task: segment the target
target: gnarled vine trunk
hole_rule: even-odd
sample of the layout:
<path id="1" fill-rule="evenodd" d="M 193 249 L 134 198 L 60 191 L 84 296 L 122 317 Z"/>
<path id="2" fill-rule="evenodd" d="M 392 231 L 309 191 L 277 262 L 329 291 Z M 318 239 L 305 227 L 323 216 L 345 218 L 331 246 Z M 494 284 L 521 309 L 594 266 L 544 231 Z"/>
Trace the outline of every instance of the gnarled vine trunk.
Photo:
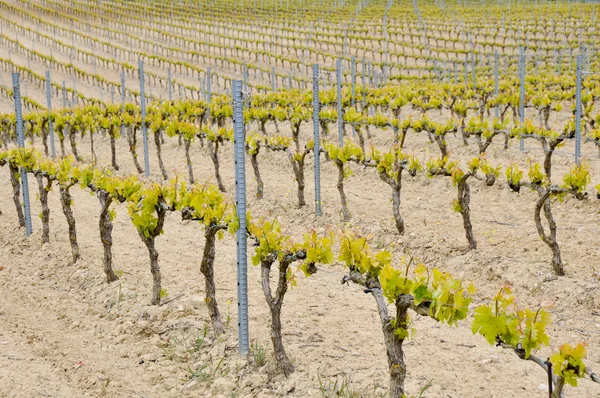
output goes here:
<path id="1" fill-rule="evenodd" d="M 149 254 L 151 272 L 153 279 L 153 284 L 151 300 L 152 305 L 160 305 L 162 286 L 161 275 L 158 260 L 158 253 L 155 247 L 155 239 L 161 232 L 163 228 L 166 214 L 166 211 L 160 202 L 157 209 L 157 224 L 153 231 L 148 231 L 149 235 L 148 237 L 143 232 L 138 229 L 138 234 L 146 246 Z"/>
<path id="2" fill-rule="evenodd" d="M 167 172 L 166 172 L 162 158 L 161 141 L 160 137 L 161 133 L 161 130 L 158 130 L 154 132 L 154 137 L 157 153 L 159 164 L 160 169 L 164 180 L 167 180 L 168 178 Z"/>
<path id="3" fill-rule="evenodd" d="M 560 249 L 556 238 L 557 228 L 551 211 L 550 194 L 550 190 L 539 187 L 536 190 L 540 196 L 535 207 L 534 218 L 537 230 L 541 240 L 551 248 L 553 255 L 551 264 L 556 275 L 559 276 L 564 276 L 564 269 L 561 257 Z M 542 225 L 541 214 L 543 208 L 550 232 L 548 235 Z"/>
<path id="4" fill-rule="evenodd" d="M 100 202 L 101 208 L 99 223 L 100 236 L 103 246 L 103 264 L 107 282 L 108 284 L 119 279 L 114 272 L 112 266 L 112 232 L 113 226 L 109 210 L 109 208 L 112 203 L 112 198 L 106 191 L 100 190 L 96 193 Z"/>
<path id="5" fill-rule="evenodd" d="M 79 155 L 78 153 L 76 141 L 76 131 L 75 131 L 71 128 L 69 128 L 69 138 L 72 151 L 74 156 L 78 162 L 81 162 L 82 160 Z"/>
<path id="6" fill-rule="evenodd" d="M 137 139 L 137 127 L 133 127 L 128 129 L 127 134 L 127 138 L 129 146 L 129 150 L 132 156 L 134 164 L 138 173 L 142 173 L 144 171 L 138 161 L 138 156 L 136 151 Z"/>
<path id="7" fill-rule="evenodd" d="M 470 218 L 470 188 L 466 180 L 467 179 L 461 180 L 457 183 L 458 191 L 458 202 L 460 206 L 460 213 L 462 217 L 467 240 L 469 243 L 469 249 L 471 250 L 476 249 L 477 245 L 475 238 L 474 239 L 472 224 Z"/>
<path id="8" fill-rule="evenodd" d="M 205 234 L 205 243 L 200 270 L 204 276 L 205 282 L 205 287 L 206 301 L 214 332 L 216 336 L 223 334 L 224 330 L 216 298 L 216 289 L 214 279 L 215 244 L 217 234 L 220 228 L 212 224 L 206 227 Z"/>
<path id="9" fill-rule="evenodd" d="M 287 355 L 283 343 L 281 333 L 281 311 L 284 297 L 287 291 L 287 270 L 292 262 L 306 258 L 306 252 L 301 251 L 294 253 L 286 253 L 281 260 L 278 267 L 279 273 L 277 288 L 274 298 L 269 284 L 271 267 L 277 258 L 277 253 L 272 253 L 268 255 L 266 259 L 261 262 L 261 272 L 263 292 L 271 313 L 271 337 L 276 361 L 279 368 L 286 377 L 293 373 L 295 369 Z"/>
<path id="10" fill-rule="evenodd" d="M 13 200 L 15 205 L 19 223 L 19 227 L 25 227 L 25 220 L 23 210 L 20 199 L 19 171 L 20 170 L 9 163 L 9 171 L 11 183 L 13 190 Z"/>
<path id="11" fill-rule="evenodd" d="M 43 180 L 44 176 L 40 173 L 34 173 L 38 184 L 39 192 L 39 197 L 42 209 L 41 217 L 42 225 L 42 239 L 41 237 L 42 244 L 49 242 L 49 226 L 50 210 L 48 204 L 48 193 L 51 189 L 52 185 L 52 181 L 46 176 L 46 185 Z"/>
<path id="12" fill-rule="evenodd" d="M 347 203 L 347 199 L 345 194 L 343 182 L 344 180 L 344 163 L 341 161 L 336 159 L 335 162 L 336 166 L 338 169 L 338 176 L 337 187 L 340 197 L 342 208 L 341 212 L 342 214 L 342 222 L 346 222 L 350 221 L 351 215 L 348 209 Z"/>
<path id="13" fill-rule="evenodd" d="M 112 167 L 116 170 L 120 170 L 116 160 L 116 141 L 114 131 L 113 133 L 112 128 L 111 126 L 111 130 L 109 133 L 110 144 L 111 150 L 111 163 Z"/>
<path id="14" fill-rule="evenodd" d="M 403 168 L 398 171 L 398 176 L 395 181 L 388 176 L 385 172 L 379 174 L 381 179 L 389 185 L 392 189 L 392 198 L 393 214 L 395 222 L 396 228 L 399 234 L 403 235 L 405 231 L 405 227 L 403 219 L 400 213 L 401 195 L 402 182 L 401 181 L 402 172 Z"/>
<path id="15" fill-rule="evenodd" d="M 75 264 L 80 257 L 80 253 L 78 244 L 77 240 L 75 219 L 71 208 L 72 200 L 69 190 L 71 186 L 64 186 L 60 185 L 59 188 L 60 198 L 62 209 L 67 221 L 69 233 L 69 239 L 71 247 L 72 255 L 72 263 Z"/>
<path id="16" fill-rule="evenodd" d="M 260 173 L 258 161 L 257 159 L 258 153 L 254 154 L 252 154 L 250 158 L 254 173 L 257 185 L 256 197 L 259 199 L 262 199 L 264 194 L 264 186 Z"/>
<path id="17" fill-rule="evenodd" d="M 293 154 L 288 148 L 287 153 L 291 163 L 297 185 L 297 189 L 298 207 L 302 207 L 306 206 L 304 191 L 305 189 L 304 170 L 304 166 L 305 162 L 306 152 Z"/>
<path id="18" fill-rule="evenodd" d="M 208 140 L 207 148 L 208 147 L 211 159 L 214 165 L 215 172 L 215 176 L 220 192 L 226 192 L 226 189 L 222 181 L 220 173 L 220 165 L 218 155 L 219 145 L 219 141 L 213 142 Z"/>
<path id="19" fill-rule="evenodd" d="M 184 139 L 184 146 L 186 159 L 188 170 L 189 180 L 190 184 L 194 184 L 194 177 L 191 158 L 190 155 L 191 140 L 187 139 Z"/>

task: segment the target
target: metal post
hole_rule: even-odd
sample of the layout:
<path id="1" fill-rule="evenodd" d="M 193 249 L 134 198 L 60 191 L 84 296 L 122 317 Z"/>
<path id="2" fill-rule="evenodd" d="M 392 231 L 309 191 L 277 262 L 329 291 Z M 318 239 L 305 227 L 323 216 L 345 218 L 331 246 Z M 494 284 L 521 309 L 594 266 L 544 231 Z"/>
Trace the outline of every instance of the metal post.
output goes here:
<path id="1" fill-rule="evenodd" d="M 365 77 L 366 65 L 365 58 L 363 58 L 362 61 L 362 108 L 363 110 L 366 106 L 366 81 Z"/>
<path id="2" fill-rule="evenodd" d="M 78 99 L 76 85 L 75 77 L 73 75 L 72 80 L 73 88 L 74 92 L 73 93 L 74 101 L 74 105 L 78 106 Z"/>
<path id="3" fill-rule="evenodd" d="M 46 72 L 46 92 L 47 108 L 47 112 L 49 128 L 50 141 L 51 153 L 52 158 L 55 158 L 56 154 L 55 153 L 55 144 L 54 137 L 53 122 L 50 116 L 51 110 L 51 89 L 52 91 L 51 82 L 50 72 L 48 69 Z"/>
<path id="4" fill-rule="evenodd" d="M 63 104 L 63 108 L 67 108 L 67 101 L 66 86 L 66 82 L 64 81 L 62 81 L 62 90 Z"/>
<path id="5" fill-rule="evenodd" d="M 249 92 L 248 85 L 248 69 L 245 62 L 243 64 L 243 84 L 242 88 L 244 92 L 248 93 Z M 247 95 L 246 94 L 245 103 L 246 108 L 250 107 L 249 106 L 249 99 Z"/>
<path id="6" fill-rule="evenodd" d="M 149 177 L 150 168 L 149 165 L 148 142 L 147 131 L 145 123 L 146 111 L 146 106 L 144 84 L 144 80 L 143 61 L 141 58 L 139 61 L 139 69 L 140 91 L 141 111 L 141 115 L 143 138 L 144 152 L 145 172 L 145 176 Z"/>
<path id="7" fill-rule="evenodd" d="M 168 97 L 169 101 L 172 101 L 172 77 L 171 70 L 172 69 L 168 68 Z"/>
<path id="8" fill-rule="evenodd" d="M 336 71 L 337 93 L 337 102 L 338 124 L 338 130 L 339 144 L 341 148 L 344 145 L 343 128 L 343 118 L 342 111 L 343 113 L 342 100 L 341 77 L 341 59 L 336 59 Z"/>
<path id="9" fill-rule="evenodd" d="M 498 71 L 499 63 L 499 55 L 497 49 L 494 54 L 494 95 L 498 97 L 499 91 L 499 75 Z M 498 105 L 495 108 L 495 118 L 499 118 L 500 114 L 500 110 Z"/>
<path id="10" fill-rule="evenodd" d="M 248 313 L 247 258 L 246 225 L 246 188 L 245 165 L 245 143 L 242 89 L 242 80 L 235 80 L 232 82 L 233 92 L 233 100 L 234 112 L 233 116 L 234 128 L 234 147 L 236 190 L 236 208 L 239 221 L 239 227 L 236 233 L 237 243 L 237 261 L 238 327 L 239 353 L 244 357 L 248 356 L 249 348 Z"/>
<path id="11" fill-rule="evenodd" d="M 524 123 L 525 115 L 525 59 L 524 48 L 522 45 L 520 49 L 519 74 L 520 72 L 520 99 L 519 103 L 520 115 L 520 121 L 522 125 Z M 525 138 L 521 137 L 520 142 L 520 150 L 524 151 L 525 147 L 524 143 L 524 139 Z"/>
<path id="12" fill-rule="evenodd" d="M 577 57 L 576 68 L 576 102 L 575 125 L 575 162 L 579 167 L 581 160 L 581 135 L 580 126 L 581 124 L 582 106 L 581 96 L 582 92 L 582 55 L 580 52 Z"/>
<path id="13" fill-rule="evenodd" d="M 274 67 L 272 67 L 271 78 L 272 91 L 276 91 L 276 78 L 275 71 Z"/>
<path id="14" fill-rule="evenodd" d="M 19 74 L 17 73 L 12 73 L 12 78 L 14 97 L 16 116 L 16 127 L 18 146 L 22 149 L 24 146 L 24 135 L 23 131 L 22 108 L 20 91 Z M 20 171 L 23 194 L 23 200 L 26 234 L 27 238 L 31 235 L 32 231 L 31 217 L 29 197 L 28 178 L 27 174 L 24 168 L 21 166 Z"/>
<path id="15" fill-rule="evenodd" d="M 211 69 L 209 66 L 207 73 L 206 82 L 207 86 L 206 97 L 206 101 L 209 105 L 211 101 Z M 209 112 L 209 117 L 210 115 L 210 106 L 208 110 Z"/>
<path id="16" fill-rule="evenodd" d="M 313 64 L 313 114 L 314 144 L 314 170 L 315 192 L 315 211 L 317 216 L 321 216 L 320 183 L 320 129 L 319 114 L 320 110 L 319 93 L 319 68 L 318 64 Z M 364 73 L 363 75 L 363 81 L 364 79 Z"/>
<path id="17" fill-rule="evenodd" d="M 473 85 L 473 89 L 476 90 L 476 74 L 475 63 L 476 65 L 475 58 L 475 52 L 471 53 L 472 75 Z"/>
<path id="18" fill-rule="evenodd" d="M 355 99 L 356 95 L 355 91 L 356 79 L 356 61 L 354 55 L 351 59 L 351 103 L 354 108 L 356 102 Z"/>

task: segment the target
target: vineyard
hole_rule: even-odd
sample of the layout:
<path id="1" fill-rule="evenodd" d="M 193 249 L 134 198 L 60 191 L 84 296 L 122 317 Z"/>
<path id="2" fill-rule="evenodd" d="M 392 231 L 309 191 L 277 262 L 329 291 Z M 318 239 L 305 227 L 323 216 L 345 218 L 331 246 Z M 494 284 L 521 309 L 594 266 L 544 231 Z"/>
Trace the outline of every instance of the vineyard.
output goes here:
<path id="1" fill-rule="evenodd" d="M 595 2 L 504 2 L 356 0 L 125 1 L 0 0 L 0 325 L 0 396 L 217 397 L 600 397 L 600 208 L 600 10 Z M 241 342 L 243 322 L 238 318 L 240 239 L 247 238 L 248 353 Z M 246 215 L 239 194 L 241 153 L 245 156 Z"/>

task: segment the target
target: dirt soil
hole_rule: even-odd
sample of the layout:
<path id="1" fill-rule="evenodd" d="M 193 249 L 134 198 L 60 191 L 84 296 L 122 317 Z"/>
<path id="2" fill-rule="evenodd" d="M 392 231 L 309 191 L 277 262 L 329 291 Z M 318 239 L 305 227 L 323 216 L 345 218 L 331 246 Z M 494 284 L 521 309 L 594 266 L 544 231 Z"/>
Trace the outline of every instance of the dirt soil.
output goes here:
<path id="1" fill-rule="evenodd" d="M 0 396 L 15 397 L 45 396 L 58 397 L 104 396 L 122 397 L 229 396 L 317 396 L 346 382 L 363 396 L 379 396 L 388 386 L 386 353 L 374 300 L 359 287 L 340 284 L 345 271 L 340 264 L 323 268 L 308 280 L 298 271 L 298 284 L 285 298 L 283 316 L 284 343 L 297 370 L 288 380 L 274 371 L 269 332 L 269 312 L 261 289 L 259 269 L 249 265 L 250 334 L 253 348 L 248 362 L 237 354 L 235 241 L 228 236 L 217 244 L 216 280 L 218 301 L 227 323 L 226 335 L 215 340 L 203 299 L 203 281 L 199 269 L 203 240 L 202 228 L 194 222 L 182 222 L 175 213 L 168 215 L 164 235 L 156 239 L 164 286 L 172 301 L 160 307 L 150 306 L 151 277 L 147 253 L 123 206 L 116 206 L 113 250 L 115 267 L 123 273 L 120 280 L 109 285 L 104 282 L 98 226 L 100 202 L 88 192 L 73 187 L 75 219 L 83 258 L 71 265 L 67 229 L 56 189 L 50 193 L 51 243 L 40 246 L 40 208 L 35 180 L 30 178 L 34 235 L 27 240 L 17 223 L 7 169 L 0 169 L 0 234 L 2 298 L 0 308 Z M 352 166 L 355 175 L 345 181 L 353 225 L 373 236 L 373 246 L 392 249 L 396 260 L 407 251 L 429 264 L 474 282 L 478 290 L 473 304 L 486 303 L 502 285 L 511 285 L 522 305 L 549 305 L 555 322 L 549 331 L 554 348 L 564 342 L 588 342 L 590 367 L 600 369 L 600 305 L 598 272 L 600 207 L 595 199 L 553 203 L 567 275 L 555 281 L 542 282 L 550 272 L 550 250 L 538 239 L 533 221 L 534 192 L 511 193 L 502 181 L 492 188 L 472 182 L 472 218 L 480 248 L 468 252 L 460 215 L 451 212 L 450 203 L 456 192 L 447 178 L 405 177 L 402 210 L 408 231 L 404 237 L 394 233 L 389 188 L 370 170 Z M 473 336 L 466 321 L 454 329 L 414 315 L 413 325 L 417 332 L 406 345 L 407 390 L 414 395 L 430 382 L 424 397 L 545 397 L 545 374 L 535 363 L 520 361 L 512 352 L 489 346 L 481 337 Z M 307 208 L 297 209 L 291 168 L 284 154 L 269 152 L 259 156 L 265 187 L 265 199 L 251 197 L 256 187 L 247 164 L 249 207 L 255 216 L 278 217 L 287 232 L 297 237 L 312 228 L 341 227 L 335 167 L 323 159 L 323 218 L 314 217 L 312 182 L 307 184 Z M 205 149 L 196 142 L 193 151 L 197 181 L 214 181 L 213 168 Z M 167 170 L 186 173 L 184 152 L 175 139 L 167 139 L 165 147 Z M 513 147 L 505 152 L 499 143 L 489 150 L 489 161 L 505 164 L 526 158 Z M 229 193 L 234 189 L 232 146 L 223 147 L 222 172 Z M 410 135 L 407 147 L 423 158 L 438 151 L 422 136 Z M 567 397 L 596 397 L 600 392 L 595 384 L 583 380 L 579 388 L 567 390 Z M 123 173 L 135 172 L 124 141 L 120 141 L 117 157 Z M 108 139 L 95 137 L 100 164 L 110 164 Z M 463 148 L 458 140 L 450 143 L 455 156 L 465 160 L 477 152 L 473 145 Z M 390 133 L 373 132 L 376 146 L 387 147 Z M 558 179 L 570 160 L 557 155 L 555 165 Z M 78 144 L 84 158 L 90 158 L 88 137 Z M 155 151 L 150 142 L 153 179 L 158 179 Z M 306 167 L 307 181 L 312 181 L 312 168 Z M 550 349 L 537 354 L 546 359 Z M 191 382 L 192 371 L 198 376 Z"/>

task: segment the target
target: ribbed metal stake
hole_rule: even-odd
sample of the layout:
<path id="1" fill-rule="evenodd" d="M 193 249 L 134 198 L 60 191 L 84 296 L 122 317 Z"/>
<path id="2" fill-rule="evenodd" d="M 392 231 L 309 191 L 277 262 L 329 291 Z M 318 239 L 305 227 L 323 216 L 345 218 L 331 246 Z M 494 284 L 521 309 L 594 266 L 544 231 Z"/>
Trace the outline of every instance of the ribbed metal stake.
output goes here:
<path id="1" fill-rule="evenodd" d="M 276 91 L 276 78 L 275 71 L 274 67 L 272 67 L 271 78 L 272 91 Z"/>
<path id="2" fill-rule="evenodd" d="M 476 62 L 475 57 L 476 57 L 475 53 L 471 53 L 472 72 L 473 88 L 475 91 L 476 89 L 476 66 L 475 68 Z"/>
<path id="3" fill-rule="evenodd" d="M 498 71 L 499 63 L 499 57 L 497 49 L 494 54 L 494 95 L 498 97 L 499 91 L 499 75 Z M 498 118 L 500 117 L 500 111 L 499 106 L 495 106 L 495 117 Z"/>
<path id="4" fill-rule="evenodd" d="M 149 161 L 148 146 L 148 142 L 147 131 L 145 123 L 146 111 L 145 93 L 144 86 L 144 80 L 143 61 L 141 58 L 139 61 L 139 71 L 140 89 L 141 111 L 142 126 L 143 138 L 144 152 L 145 172 L 145 176 L 148 177 L 150 172 Z"/>
<path id="5" fill-rule="evenodd" d="M 362 60 L 362 109 L 364 110 L 366 107 L 366 78 L 365 74 L 366 70 L 366 62 L 364 57 Z"/>
<path id="6" fill-rule="evenodd" d="M 74 75 L 72 78 L 73 92 L 74 102 L 73 100 L 73 105 L 78 106 L 78 98 L 77 94 L 76 81 Z"/>
<path id="7" fill-rule="evenodd" d="M 46 89 L 47 111 L 50 139 L 51 155 L 53 159 L 56 156 L 55 149 L 54 133 L 53 126 L 53 122 L 50 116 L 52 106 L 51 103 L 51 89 L 52 91 L 51 82 L 50 72 L 48 69 L 46 72 Z"/>
<path id="8" fill-rule="evenodd" d="M 320 110 L 319 93 L 319 68 L 318 64 L 313 64 L 313 118 L 314 140 L 314 171 L 315 193 L 315 211 L 317 216 L 321 216 L 320 183 L 320 132 L 319 134 L 320 129 L 319 114 Z M 363 75 L 363 81 L 364 79 L 364 73 Z"/>
<path id="9" fill-rule="evenodd" d="M 209 105 L 211 101 L 211 68 L 209 67 L 207 72 L 206 81 L 207 88 L 206 95 L 206 101 Z M 210 107 L 208 110 L 209 114 L 208 116 L 210 116 Z"/>
<path id="10" fill-rule="evenodd" d="M 580 127 L 581 123 L 582 105 L 581 101 L 582 87 L 582 55 L 580 52 L 577 57 L 576 66 L 576 102 L 575 125 L 575 162 L 579 167 L 581 160 L 581 134 Z"/>
<path id="11" fill-rule="evenodd" d="M 520 74 L 520 99 L 519 103 L 520 115 L 520 121 L 523 125 L 525 118 L 525 59 L 524 48 L 522 45 L 520 48 L 519 72 Z M 520 151 L 524 151 L 525 148 L 524 137 L 521 137 L 520 142 Z"/>
<path id="12" fill-rule="evenodd" d="M 247 93 L 249 92 L 248 85 L 248 71 L 245 61 L 243 64 L 243 91 Z M 248 107 L 249 107 L 249 100 L 248 96 L 246 96 L 245 101 L 245 106 Z M 291 85 L 290 83 L 290 87 L 291 89 Z"/>
<path id="13" fill-rule="evenodd" d="M 169 67 L 168 72 L 168 97 L 169 101 L 172 101 L 172 77 L 171 70 Z"/>
<path id="14" fill-rule="evenodd" d="M 22 149 L 24 146 L 23 120 L 22 117 L 22 108 L 20 91 L 19 74 L 17 73 L 12 73 L 12 78 L 14 97 L 16 116 L 16 127 L 18 146 Z M 24 169 L 21 166 L 20 171 L 23 195 L 24 215 L 25 219 L 26 235 L 28 238 L 32 232 L 31 216 L 29 198 L 28 177 Z"/>
<path id="15" fill-rule="evenodd" d="M 67 108 L 67 101 L 66 86 L 66 82 L 64 81 L 62 81 L 62 92 L 63 104 L 63 108 Z"/>
<path id="16" fill-rule="evenodd" d="M 337 94 L 337 111 L 338 115 L 337 119 L 338 125 L 338 130 L 339 144 L 341 148 L 344 144 L 343 129 L 342 100 L 341 77 L 341 59 L 336 59 L 336 72 Z"/>
<path id="17" fill-rule="evenodd" d="M 352 56 L 351 59 L 351 103 L 354 108 L 355 105 L 355 96 L 356 74 L 356 60 L 354 56 Z"/>
<path id="18" fill-rule="evenodd" d="M 356 108 L 356 61 L 354 56 L 352 56 L 351 59 L 351 103 L 352 107 Z M 352 129 L 353 137 L 356 137 L 356 132 L 355 127 L 356 126 L 352 125 Z"/>
<path id="19" fill-rule="evenodd" d="M 121 112 L 124 113 L 125 107 L 126 96 L 125 91 L 126 88 L 125 83 L 125 75 L 124 70 L 121 70 L 120 79 L 121 77 L 121 95 L 122 103 Z M 125 135 L 125 127 L 123 123 L 121 125 L 121 136 L 124 137 Z"/>
<path id="20" fill-rule="evenodd" d="M 234 159 L 236 186 L 235 185 L 237 214 L 239 221 L 239 228 L 236 233 L 237 243 L 237 276 L 238 310 L 238 328 L 239 352 L 241 356 L 246 357 L 249 351 L 248 308 L 247 262 L 246 221 L 246 187 L 245 164 L 245 143 L 242 89 L 242 80 L 235 80 L 232 82 L 233 92 L 233 100 L 234 112 L 233 116 L 234 126 Z"/>

